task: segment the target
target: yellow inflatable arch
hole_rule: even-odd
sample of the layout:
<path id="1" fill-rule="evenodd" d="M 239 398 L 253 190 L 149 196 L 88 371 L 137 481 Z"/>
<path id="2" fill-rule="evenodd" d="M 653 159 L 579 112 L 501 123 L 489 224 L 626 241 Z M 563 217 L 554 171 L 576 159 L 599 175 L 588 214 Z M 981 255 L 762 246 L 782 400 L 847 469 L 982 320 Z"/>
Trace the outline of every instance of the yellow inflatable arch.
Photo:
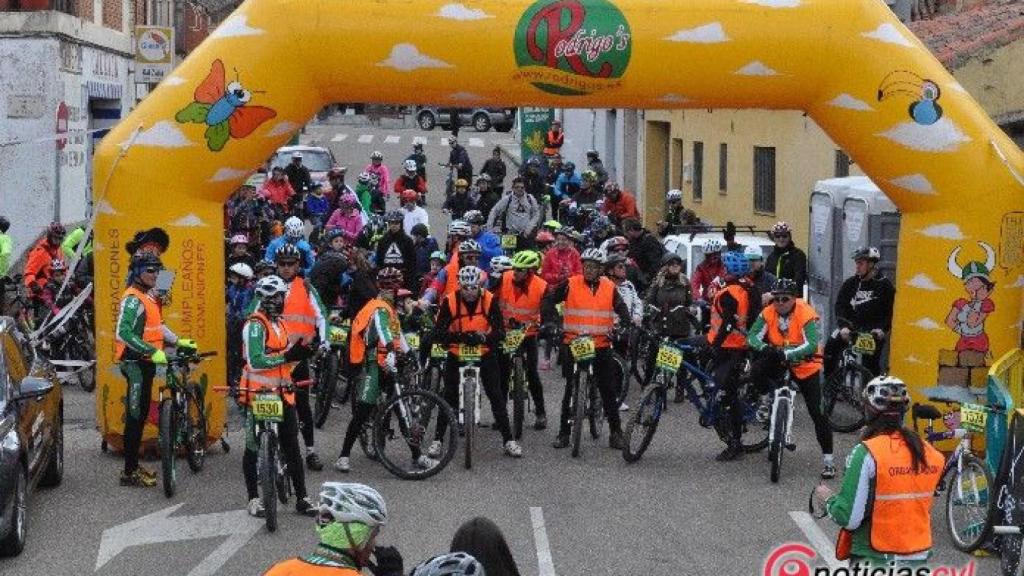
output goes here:
<path id="1" fill-rule="evenodd" d="M 95 255 L 99 354 L 97 416 L 103 437 L 119 448 L 125 386 L 113 361 L 113 325 L 126 276 L 126 243 L 137 230 L 160 226 L 172 237 L 164 262 L 178 273 L 171 304 L 165 315 L 172 329 L 222 353 L 207 369 L 218 383 L 224 371 L 223 202 L 245 177 L 327 102 L 372 102 L 571 107 L 796 109 L 806 111 L 882 187 L 903 213 L 899 252 L 898 289 L 891 356 L 892 371 L 917 386 L 978 380 L 990 360 L 1019 343 L 1024 250 L 1024 157 L 932 55 L 878 0 L 536 0 L 382 0 L 355 2 L 316 0 L 248 0 L 130 115 L 105 138 L 94 160 L 94 189 L 100 191 Z M 224 416 L 222 397 L 210 394 L 212 435 L 219 436 Z"/>

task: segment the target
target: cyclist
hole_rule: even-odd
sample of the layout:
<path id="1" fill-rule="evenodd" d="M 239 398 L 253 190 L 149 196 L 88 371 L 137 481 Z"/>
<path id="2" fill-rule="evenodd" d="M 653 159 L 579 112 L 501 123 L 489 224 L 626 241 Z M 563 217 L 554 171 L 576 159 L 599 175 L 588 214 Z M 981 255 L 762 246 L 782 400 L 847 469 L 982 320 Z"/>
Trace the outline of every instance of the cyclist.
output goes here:
<path id="1" fill-rule="evenodd" d="M 643 317 L 643 303 L 634 285 L 627 277 L 627 258 L 623 252 L 606 252 L 605 269 L 605 276 L 615 283 L 617 292 L 626 304 L 634 325 L 640 327 Z M 624 357 L 629 357 L 631 340 L 630 334 L 627 332 L 612 340 L 612 347 Z M 622 388 L 617 392 L 621 401 L 619 411 L 628 411 L 629 407 L 625 400 L 628 394 L 630 379 L 624 376 L 621 380 Z"/>
<path id="2" fill-rule="evenodd" d="M 425 310 L 429 304 L 442 299 L 457 291 L 461 285 L 459 271 L 465 267 L 478 267 L 481 253 L 479 244 L 471 239 L 461 241 L 458 245 L 457 255 L 439 272 L 432 286 L 425 292 L 420 301 L 420 307 Z M 487 276 L 485 272 L 481 285 L 486 284 Z"/>
<path id="3" fill-rule="evenodd" d="M 711 301 L 708 293 L 709 287 L 714 279 L 723 275 L 724 267 L 721 254 L 725 244 L 716 238 L 707 238 L 702 245 L 702 251 L 705 259 L 697 266 L 691 279 L 691 290 L 692 298 L 696 301 L 700 300 Z"/>
<path id="4" fill-rule="evenodd" d="M 910 399 L 905 383 L 897 377 L 884 375 L 872 379 L 864 389 L 863 399 L 868 422 L 862 436 L 863 440 L 854 447 L 847 459 L 846 471 L 840 491 L 835 495 L 824 483 L 815 489 L 814 497 L 824 505 L 829 517 L 841 527 L 836 549 L 837 558 L 850 560 L 850 566 L 869 564 L 873 567 L 920 565 L 930 557 L 932 548 L 931 521 L 932 500 L 942 472 L 944 461 L 942 454 L 927 442 L 923 442 L 916 432 L 902 425 Z"/>
<path id="5" fill-rule="evenodd" d="M 418 202 L 418 195 L 416 191 L 410 189 L 406 189 L 399 194 L 402 210 L 404 214 L 403 227 L 406 233 L 411 236 L 413 235 L 413 228 L 418 224 L 429 227 L 429 216 L 427 212 Z"/>
<path id="6" fill-rule="evenodd" d="M 403 162 L 404 173 L 398 176 L 395 181 L 393 190 L 396 196 L 401 196 L 407 190 L 412 190 L 416 195 L 412 200 L 422 206 L 425 202 L 425 196 L 427 192 L 427 187 L 425 177 L 421 177 L 418 172 L 418 165 L 415 159 L 409 158 Z"/>
<path id="7" fill-rule="evenodd" d="M 312 554 L 283 561 L 268 570 L 264 576 L 360 576 L 364 567 L 376 576 L 404 576 L 402 557 L 395 548 L 376 546 L 376 538 L 387 523 L 387 511 L 385 503 L 380 493 L 368 486 L 354 483 L 326 482 L 321 487 L 318 504 L 315 509 L 317 533 L 320 542 Z M 371 556 L 375 557 L 376 565 L 370 563 Z"/>
<path id="8" fill-rule="evenodd" d="M 478 363 L 481 384 L 490 403 L 494 420 L 501 434 L 505 454 L 514 458 L 522 457 L 522 448 L 512 437 L 507 410 L 508 390 L 501 380 L 497 358 L 504 335 L 502 313 L 491 294 L 482 288 L 486 278 L 484 272 L 475 266 L 467 265 L 460 269 L 458 275 L 459 289 L 447 295 L 439 308 L 432 336 L 433 342 L 449 346 L 449 353 L 445 368 L 444 399 L 452 406 L 458 406 L 460 380 L 459 373 L 460 361 L 457 354 L 459 344 L 482 345 L 482 356 Z M 435 458 L 439 455 L 441 446 L 440 442 L 445 430 L 445 422 L 438 424 L 435 441 L 431 445 L 427 455 Z M 466 426 L 473 426 L 473 422 L 466 422 Z M 468 239 L 461 246 L 473 241 Z"/>
<path id="9" fill-rule="evenodd" d="M 624 236 L 618 235 L 604 240 L 600 245 L 601 250 L 606 254 L 606 258 L 616 254 L 623 255 L 626 273 L 626 277 L 634 287 L 638 287 L 641 283 L 641 272 L 635 261 L 629 257 L 630 245 L 628 240 Z"/>
<path id="10" fill-rule="evenodd" d="M 566 226 L 556 230 L 554 234 L 555 240 L 552 246 L 545 254 L 542 265 L 541 276 L 550 286 L 555 286 L 565 282 L 571 276 L 581 274 L 583 270 L 579 252 L 573 245 L 570 227 Z"/>
<path id="11" fill-rule="evenodd" d="M 487 224 L 489 228 L 500 234 L 514 234 L 519 236 L 519 249 L 530 243 L 544 216 L 544 208 L 533 195 L 527 194 L 526 184 L 523 178 L 516 176 L 511 183 L 512 193 L 502 197 L 492 209 Z"/>
<path id="12" fill-rule="evenodd" d="M 249 307 L 254 296 L 254 288 L 251 283 L 253 278 L 253 271 L 247 264 L 239 262 L 231 266 L 228 275 L 228 284 L 226 288 L 227 316 L 227 322 L 228 334 L 234 336 L 242 333 L 241 329 L 246 318 Z M 240 338 L 230 337 L 228 341 L 228 381 L 232 385 L 239 380 L 242 361 L 242 344 Z"/>
<path id="13" fill-rule="evenodd" d="M 492 257 L 489 263 L 491 272 L 488 277 L 486 286 L 487 290 L 495 294 L 501 284 L 503 278 L 506 274 L 504 273 L 513 269 L 513 263 L 510 257 L 502 255 Z"/>
<path id="14" fill-rule="evenodd" d="M 743 252 L 749 263 L 750 269 L 747 279 L 751 287 L 757 292 L 753 293 L 761 295 L 759 302 L 756 298 L 751 302 L 762 308 L 771 302 L 771 291 L 777 278 L 765 269 L 763 252 L 759 246 L 753 245 L 744 247 Z"/>
<path id="15" fill-rule="evenodd" d="M 61 258 L 56 258 L 50 263 L 51 274 L 42 290 L 38 295 L 38 301 L 44 306 L 46 311 L 54 315 L 59 313 L 61 307 L 65 306 L 70 299 L 74 297 L 76 284 L 74 282 L 70 282 L 61 297 L 60 302 L 57 301 L 57 296 L 66 277 L 68 266 L 65 260 Z M 37 318 L 37 321 L 42 321 L 45 314 L 44 312 L 43 317 Z"/>
<path id="16" fill-rule="evenodd" d="M 53 222 L 48 226 L 45 236 L 32 248 L 27 257 L 23 272 L 23 285 L 30 290 L 33 296 L 38 296 L 49 277 L 51 272 L 50 268 L 52 261 L 61 257 L 62 251 L 61 245 L 66 233 L 65 227 L 58 222 Z"/>
<path id="17" fill-rule="evenodd" d="M 502 192 L 492 186 L 492 177 L 486 173 L 482 173 L 477 177 L 476 184 L 477 196 L 476 207 L 483 215 L 485 222 L 492 208 L 495 206 L 502 196 Z"/>
<path id="18" fill-rule="evenodd" d="M 120 363 L 120 369 L 127 382 L 124 420 L 124 469 L 120 477 L 120 485 L 125 486 L 151 487 L 156 485 L 156 474 L 138 464 L 138 456 L 143 430 L 149 411 L 152 387 L 157 365 L 168 363 L 164 349 L 165 343 L 193 351 L 197 347 L 193 341 L 179 338 L 163 323 L 160 303 L 152 293 L 158 273 L 164 268 L 160 258 L 151 252 L 140 252 L 132 257 L 128 288 L 124 292 L 121 299 L 115 333 L 116 339 L 115 360 Z"/>
<path id="19" fill-rule="evenodd" d="M 472 555 L 462 552 L 453 552 L 433 557 L 418 565 L 411 571 L 410 576 L 486 576 L 485 568 Z"/>
<path id="20" fill-rule="evenodd" d="M 0 277 L 7 276 L 9 271 L 13 252 L 13 242 L 8 232 L 10 225 L 9 219 L 5 216 L 0 216 Z"/>
<path id="21" fill-rule="evenodd" d="M 839 328 L 833 332 L 825 347 L 825 375 L 831 374 L 837 364 L 842 350 L 849 345 L 852 332 L 869 332 L 879 342 L 885 339 L 891 329 L 895 291 L 894 284 L 876 267 L 881 255 L 876 247 L 864 247 L 854 251 L 852 255 L 857 271 L 843 283 L 837 295 L 835 306 L 835 314 Z M 874 375 L 880 374 L 881 346 L 876 346 L 875 353 L 862 355 L 863 365 Z"/>
<path id="22" fill-rule="evenodd" d="M 452 219 L 461 220 L 466 212 L 472 210 L 475 204 L 468 191 L 469 185 L 469 180 L 462 178 L 457 178 L 453 184 L 453 191 L 446 199 L 442 207 L 443 210 L 451 214 Z"/>
<path id="23" fill-rule="evenodd" d="M 364 171 L 357 176 L 357 184 L 355 190 L 355 194 L 363 214 L 368 215 L 373 212 L 372 207 L 374 193 L 372 187 L 370 172 Z"/>
<path id="24" fill-rule="evenodd" d="M 618 223 L 627 218 L 638 218 L 639 214 L 637 210 L 635 198 L 633 194 L 622 190 L 616 182 L 612 181 L 607 181 L 603 187 L 604 195 L 604 202 L 601 209 L 613 222 Z"/>
<path id="25" fill-rule="evenodd" d="M 364 215 L 361 211 L 356 196 L 351 193 L 345 193 L 338 199 L 338 208 L 332 213 L 325 226 L 328 233 L 335 230 L 340 231 L 347 244 L 353 244 L 360 235 L 364 225 Z"/>
<path id="26" fill-rule="evenodd" d="M 311 270 L 315 260 L 311 246 L 304 237 L 304 224 L 300 218 L 293 216 L 287 219 L 284 224 L 285 234 L 268 243 L 263 259 L 269 262 L 276 262 L 276 254 L 284 245 L 290 245 L 296 248 L 302 258 L 302 273 L 307 276 Z"/>
<path id="27" fill-rule="evenodd" d="M 429 263 L 430 269 L 422 277 L 417 295 L 422 295 L 433 283 L 441 269 L 447 264 L 447 257 L 443 252 L 436 250 L 429 255 Z"/>
<path id="28" fill-rule="evenodd" d="M 485 228 L 486 219 L 481 211 L 477 210 L 469 210 L 462 217 L 469 226 L 469 238 L 473 239 L 480 245 L 481 251 L 481 263 L 480 268 L 487 272 L 491 271 L 489 264 L 493 258 L 504 254 L 500 238 L 493 232 Z"/>
<path id="29" fill-rule="evenodd" d="M 353 416 L 348 425 L 340 454 L 334 465 L 335 470 L 346 473 L 350 471 L 350 456 L 351 450 L 376 406 L 387 380 L 395 378 L 397 374 L 397 355 L 409 353 L 410 349 L 402 334 L 402 328 L 395 308 L 396 294 L 403 286 L 403 274 L 398 268 L 386 267 L 377 272 L 378 296 L 365 304 L 352 321 L 349 349 L 349 361 L 351 366 L 359 371 L 355 381 L 359 383 L 352 409 Z M 429 469 L 438 463 L 423 455 L 418 447 L 412 447 L 412 457 L 418 468 Z"/>
<path id="30" fill-rule="evenodd" d="M 507 328 L 527 327 L 522 346 L 526 356 L 524 367 L 529 391 L 535 405 L 534 430 L 544 430 L 547 424 L 545 404 L 542 385 L 538 370 L 538 346 L 537 342 L 538 328 L 541 317 L 541 302 L 549 284 L 535 273 L 540 264 L 540 256 L 536 251 L 519 251 L 511 260 L 512 274 L 503 274 L 495 292 Z M 511 371 L 511 358 L 503 353 L 499 358 L 503 380 L 508 381 Z"/>
<path id="31" fill-rule="evenodd" d="M 718 290 L 711 305 L 710 329 L 707 334 L 712 360 L 711 373 L 714 379 L 726 392 L 721 404 L 728 409 L 732 421 L 731 433 L 726 449 L 715 458 L 719 461 L 733 460 L 744 454 L 740 443 L 743 421 L 743 404 L 738 393 L 739 382 L 737 376 L 741 364 L 746 357 L 747 345 L 744 332 L 752 321 L 749 290 L 739 281 L 749 272 L 749 263 L 741 253 L 727 252 L 723 259 L 724 271 L 722 277 L 725 282 L 724 288 Z"/>
<path id="32" fill-rule="evenodd" d="M 639 267 L 640 274 L 634 282 L 639 290 L 644 291 L 660 268 L 660 262 L 665 250 L 656 237 L 644 228 L 641 222 L 635 218 L 625 218 L 621 223 L 622 230 L 629 243 L 628 257 Z"/>
<path id="33" fill-rule="evenodd" d="M 663 238 L 668 235 L 677 233 L 684 221 L 684 214 L 686 210 L 682 205 L 683 193 L 680 189 L 671 189 L 666 192 L 664 220 L 657 222 L 657 231 L 659 236 Z"/>
<path id="34" fill-rule="evenodd" d="M 370 163 L 363 169 L 371 176 L 371 183 L 374 176 L 377 176 L 377 190 L 382 200 L 391 194 L 390 182 L 391 178 L 389 169 L 383 162 L 383 154 L 379 151 L 372 151 L 370 158 Z"/>
<path id="35" fill-rule="evenodd" d="M 779 379 L 789 370 L 804 399 L 809 414 L 814 424 L 816 437 L 823 454 L 822 480 L 835 478 L 836 471 L 833 459 L 833 435 L 827 419 L 821 412 L 821 377 L 822 365 L 817 313 L 810 304 L 797 297 L 797 287 L 795 282 L 785 277 L 777 280 L 772 290 L 772 304 L 764 308 L 749 330 L 747 344 L 760 355 L 753 363 L 751 369 L 751 380 L 760 387 L 765 399 L 761 406 L 769 406 L 768 385 L 769 380 Z M 759 409 L 759 416 L 763 419 L 770 414 L 766 411 Z"/>
<path id="36" fill-rule="evenodd" d="M 290 363 L 307 359 L 313 352 L 300 341 L 289 347 L 289 330 L 283 316 L 289 285 L 280 277 L 272 275 L 258 281 L 256 286 L 257 306 L 242 328 L 244 367 L 239 385 L 246 388 L 266 388 L 283 386 L 292 382 Z M 282 394 L 284 402 L 284 419 L 280 424 L 278 443 L 286 460 L 297 498 L 296 512 L 306 515 L 314 515 L 314 509 L 306 494 L 305 478 L 299 455 L 295 392 L 286 392 Z M 248 498 L 248 513 L 261 518 L 265 512 L 262 501 L 259 497 L 257 476 L 258 440 L 255 436 L 255 422 L 250 411 L 246 410 L 246 444 L 243 456 L 243 470 Z M 247 407 L 253 394 L 249 391 L 237 395 L 240 404 Z"/>
<path id="37" fill-rule="evenodd" d="M 427 175 L 426 168 L 427 158 L 424 152 L 424 147 L 422 142 L 415 142 L 413 145 L 413 152 L 406 158 L 416 161 L 416 172 L 426 183 Z"/>
<path id="38" fill-rule="evenodd" d="M 408 213 L 404 210 L 391 210 L 386 216 L 387 230 L 377 243 L 375 263 L 379 269 L 389 264 L 386 260 L 386 255 L 399 256 L 402 262 L 391 262 L 390 264 L 401 268 L 409 289 L 415 288 L 414 283 L 416 275 L 416 253 L 415 244 L 410 235 L 405 232 L 404 221 Z"/>
<path id="39" fill-rule="evenodd" d="M 644 303 L 658 308 L 649 318 L 649 326 L 660 336 L 668 336 L 674 339 L 685 339 L 691 337 L 691 324 L 689 320 L 691 301 L 689 280 L 683 272 L 683 260 L 677 253 L 667 252 L 662 259 L 662 268 L 655 277 L 645 296 Z M 646 360 L 646 376 L 644 386 L 648 385 L 653 377 L 657 354 L 657 346 L 648 346 L 648 354 Z M 678 403 L 685 401 L 685 392 L 677 379 L 674 401 Z"/>
<path id="40" fill-rule="evenodd" d="M 573 363 L 567 345 L 578 336 L 587 335 L 593 337 L 596 350 L 594 362 L 594 372 L 610 429 L 609 448 L 622 449 L 623 443 L 617 398 L 618 391 L 612 366 L 610 334 L 616 317 L 622 325 L 629 325 L 631 321 L 629 310 L 612 281 L 602 276 L 605 256 L 599 249 L 591 248 L 582 253 L 583 274 L 570 277 L 568 281 L 552 288 L 543 300 L 544 319 L 554 319 L 556 305 L 564 302 L 563 343 L 558 356 L 568 359 L 562 363 L 563 373 L 567 383 L 563 394 L 559 432 L 553 447 L 562 448 L 569 446 L 570 418 L 569 410 L 572 391 Z"/>
<path id="41" fill-rule="evenodd" d="M 296 194 L 300 194 L 312 186 L 312 180 L 309 168 L 303 165 L 303 153 L 296 151 L 291 156 L 292 162 L 283 168 L 292 189 L 294 190 Z"/>
<path id="42" fill-rule="evenodd" d="M 796 282 L 800 295 L 802 294 L 806 279 L 807 259 L 806 254 L 793 244 L 791 227 L 785 222 L 780 221 L 775 224 L 770 232 L 776 246 L 766 259 L 766 268 L 778 278 L 789 278 Z"/>

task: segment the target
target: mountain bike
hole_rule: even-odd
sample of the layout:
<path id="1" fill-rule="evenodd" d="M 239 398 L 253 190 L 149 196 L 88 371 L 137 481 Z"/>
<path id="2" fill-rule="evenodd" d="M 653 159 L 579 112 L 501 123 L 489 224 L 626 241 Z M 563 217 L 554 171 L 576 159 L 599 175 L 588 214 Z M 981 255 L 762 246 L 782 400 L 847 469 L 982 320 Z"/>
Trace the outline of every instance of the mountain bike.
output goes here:
<path id="1" fill-rule="evenodd" d="M 824 410 L 830 426 L 836 432 L 848 433 L 860 429 L 865 423 L 862 397 L 863 389 L 874 376 L 862 363 L 862 357 L 867 354 L 876 354 L 879 342 L 868 332 L 851 332 L 849 345 L 842 351 L 839 363 L 827 379 L 823 388 Z"/>
<path id="2" fill-rule="evenodd" d="M 464 437 L 464 465 L 466 469 L 471 469 L 472 463 L 473 439 L 475 435 L 475 429 L 480 421 L 481 388 L 480 369 L 478 365 L 483 355 L 482 345 L 458 344 L 455 355 L 459 363 L 459 394 L 458 421 Z"/>
<path id="3" fill-rule="evenodd" d="M 513 321 L 511 321 L 503 345 L 503 353 L 511 357 L 510 365 L 511 369 L 511 384 L 509 392 L 513 403 L 512 418 L 512 435 L 515 440 L 519 440 L 522 436 L 523 427 L 529 394 L 528 395 L 526 372 L 526 352 L 523 346 L 527 331 L 533 324 L 524 325 L 517 323 L 515 328 L 511 327 Z"/>
<path id="4" fill-rule="evenodd" d="M 594 375 L 593 364 L 596 357 L 596 347 L 593 336 L 581 334 L 568 343 L 568 348 L 574 363 L 570 384 L 573 388 L 570 398 L 570 441 L 572 449 L 571 455 L 575 458 L 579 456 L 584 422 L 588 423 L 592 437 L 597 440 L 603 427 L 604 413 Z"/>
<path id="5" fill-rule="evenodd" d="M 325 423 L 334 401 L 338 400 L 342 402 L 347 401 L 351 384 L 343 366 L 343 356 L 347 351 L 347 344 L 349 335 L 350 321 L 346 319 L 342 319 L 338 314 L 332 313 L 329 320 L 328 329 L 328 339 L 330 347 L 326 353 L 317 355 L 313 362 L 316 378 L 313 388 L 313 394 L 315 398 L 313 407 L 315 428 L 321 428 Z"/>
<path id="6" fill-rule="evenodd" d="M 208 440 L 208 424 L 205 406 L 205 381 L 197 382 L 191 380 L 192 368 L 204 359 L 215 356 L 216 352 L 197 353 L 186 349 L 180 349 L 175 357 L 168 359 L 165 385 L 160 388 L 158 397 L 159 415 L 159 439 L 163 492 L 167 498 L 173 497 L 176 491 L 176 458 L 179 450 L 183 450 L 190 469 L 194 472 L 202 471 Z"/>
<path id="7" fill-rule="evenodd" d="M 775 381 L 769 424 L 769 435 L 768 442 L 770 467 L 769 476 L 772 483 L 777 483 L 780 478 L 783 458 L 784 450 L 795 451 L 796 445 L 792 436 L 792 429 L 794 418 L 794 401 L 798 390 L 792 379 L 791 371 L 787 369 L 782 378 Z"/>

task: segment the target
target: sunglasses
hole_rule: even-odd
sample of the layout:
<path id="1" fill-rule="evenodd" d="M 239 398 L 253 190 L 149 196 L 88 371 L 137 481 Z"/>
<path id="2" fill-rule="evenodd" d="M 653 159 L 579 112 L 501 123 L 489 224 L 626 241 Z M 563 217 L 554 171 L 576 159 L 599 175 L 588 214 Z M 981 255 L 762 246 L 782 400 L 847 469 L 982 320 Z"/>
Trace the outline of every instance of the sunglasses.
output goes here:
<path id="1" fill-rule="evenodd" d="M 159 273 L 161 269 L 162 268 L 156 267 L 148 267 L 143 269 L 143 272 L 148 273 Z"/>
<path id="2" fill-rule="evenodd" d="M 794 299 L 793 297 L 787 296 L 777 296 L 772 298 L 775 303 L 779 303 L 783 304 L 788 303 Z"/>
<path id="3" fill-rule="evenodd" d="M 299 262 L 294 260 L 292 261 L 282 261 L 278 262 L 278 266 L 281 267 L 285 267 L 298 266 Z"/>

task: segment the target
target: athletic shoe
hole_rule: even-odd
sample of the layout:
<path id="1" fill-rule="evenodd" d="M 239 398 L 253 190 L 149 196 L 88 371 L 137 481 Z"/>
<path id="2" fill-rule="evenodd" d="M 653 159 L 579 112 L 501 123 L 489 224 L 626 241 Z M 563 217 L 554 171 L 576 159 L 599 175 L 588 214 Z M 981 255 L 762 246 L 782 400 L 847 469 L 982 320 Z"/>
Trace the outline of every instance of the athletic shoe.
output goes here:
<path id="1" fill-rule="evenodd" d="M 148 469 L 140 465 L 137 470 L 144 476 L 151 479 L 156 480 L 157 476 L 156 472 Z"/>
<path id="2" fill-rule="evenodd" d="M 545 414 L 538 414 L 535 418 L 534 427 L 533 425 L 534 430 L 545 430 L 547 426 L 547 420 Z"/>
<path id="3" fill-rule="evenodd" d="M 630 409 L 629 405 L 624 402 L 622 402 L 619 407 L 619 411 L 629 411 Z"/>
<path id="4" fill-rule="evenodd" d="M 424 470 L 428 470 L 438 465 L 439 463 L 438 461 L 429 457 L 425 455 L 421 455 L 420 457 L 414 460 L 414 465 L 420 469 Z"/>
<path id="5" fill-rule="evenodd" d="M 435 440 L 431 442 L 428 448 L 426 455 L 431 458 L 439 458 L 441 454 L 442 449 L 442 445 L 440 441 Z"/>
<path id="6" fill-rule="evenodd" d="M 120 478 L 120 486 L 146 487 L 152 487 L 156 485 L 156 479 L 148 477 L 142 473 L 139 469 L 137 469 L 130 474 L 122 471 Z"/>
<path id="7" fill-rule="evenodd" d="M 257 497 L 250 500 L 248 504 L 247 508 L 249 515 L 257 518 L 261 518 L 265 517 L 265 509 L 263 504 L 262 499 Z"/>
<path id="8" fill-rule="evenodd" d="M 569 446 L 569 436 L 560 434 L 553 443 L 552 446 L 556 449 L 561 449 L 565 448 Z"/>
<path id="9" fill-rule="evenodd" d="M 618 450 L 622 450 L 625 445 L 623 434 L 619 431 L 615 431 L 610 434 L 609 439 L 609 447 Z"/>
<path id="10" fill-rule="evenodd" d="M 836 476 L 836 469 L 834 465 L 830 464 L 825 464 L 822 469 L 821 476 L 822 479 L 827 480 L 834 479 Z"/>
<path id="11" fill-rule="evenodd" d="M 514 440 L 510 440 L 504 443 L 504 453 L 509 456 L 514 458 L 518 458 L 522 457 L 522 449 L 518 443 Z"/>
<path id="12" fill-rule="evenodd" d="M 317 515 L 317 507 L 313 505 L 308 496 L 296 501 L 296 512 L 301 515 L 313 517 Z"/>
<path id="13" fill-rule="evenodd" d="M 314 471 L 319 471 L 323 470 L 323 464 L 315 452 L 310 452 L 312 453 L 307 454 L 305 461 L 307 469 Z"/>
<path id="14" fill-rule="evenodd" d="M 349 457 L 340 456 L 336 461 L 333 466 L 335 470 L 341 472 L 346 473 L 351 470 L 350 461 Z"/>
<path id="15" fill-rule="evenodd" d="M 734 444 L 729 444 L 726 449 L 716 456 L 716 461 L 731 461 L 741 457 L 743 455 L 743 451 L 740 445 L 738 443 Z"/>

